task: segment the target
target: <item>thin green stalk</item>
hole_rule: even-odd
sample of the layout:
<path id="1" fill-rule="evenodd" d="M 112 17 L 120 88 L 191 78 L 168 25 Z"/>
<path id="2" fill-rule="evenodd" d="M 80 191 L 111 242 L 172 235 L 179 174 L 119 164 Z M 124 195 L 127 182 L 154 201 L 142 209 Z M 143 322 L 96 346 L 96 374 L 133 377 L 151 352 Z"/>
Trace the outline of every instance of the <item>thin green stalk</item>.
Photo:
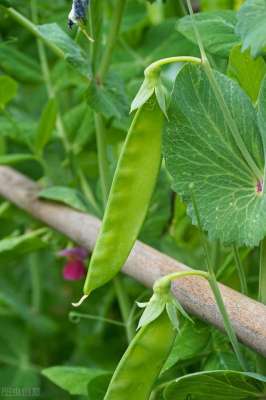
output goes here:
<path id="1" fill-rule="evenodd" d="M 260 248 L 260 264 L 259 279 L 259 283 L 258 300 L 264 304 L 266 305 L 266 238 L 265 238 L 261 241 Z"/>
<path id="2" fill-rule="evenodd" d="M 187 11 L 185 5 L 184 6 L 184 1 L 182 0 L 178 0 L 178 6 L 180 10 L 181 16 L 183 16 L 187 15 Z"/>
<path id="3" fill-rule="evenodd" d="M 44 45 L 43 44 L 43 38 L 42 40 L 37 36 L 37 45 L 39 57 L 40 62 L 43 76 L 46 86 L 48 96 L 50 99 L 56 97 L 56 95 L 52 82 L 48 62 Z M 60 113 L 58 112 L 56 124 L 57 129 L 60 137 L 67 153 L 70 151 L 70 144 L 69 144 L 63 123 L 63 121 Z M 32 19 L 35 25 L 38 25 L 38 14 L 36 0 L 31 0 L 31 7 Z"/>
<path id="4" fill-rule="evenodd" d="M 258 300 L 262 303 L 266 305 L 266 238 L 265 238 L 261 241 L 260 246 L 260 262 L 259 279 Z M 266 375 L 266 358 L 258 354 L 257 357 L 257 372 Z"/>
<path id="5" fill-rule="evenodd" d="M 256 178 L 260 181 L 262 178 L 262 173 L 254 161 L 247 148 L 240 134 L 239 130 L 230 110 L 225 101 L 221 90 L 216 80 L 213 72 L 208 60 L 201 38 L 197 27 L 195 22 L 194 15 L 190 0 L 187 0 L 188 9 L 192 19 L 193 28 L 196 36 L 201 55 L 203 67 L 208 78 L 211 86 L 219 105 L 236 144 L 240 151 L 243 157 L 246 161 L 250 169 Z"/>
<path id="6" fill-rule="evenodd" d="M 115 277 L 114 280 L 114 285 L 119 305 L 123 320 L 126 328 L 127 337 L 129 344 L 133 338 L 135 334 L 134 326 L 133 326 L 131 318 L 130 320 L 131 308 L 129 300 L 129 299 L 122 284 L 122 279 L 121 281 L 120 277 Z"/>
<path id="7" fill-rule="evenodd" d="M 105 126 L 103 118 L 100 114 L 95 113 L 94 116 L 95 125 L 98 156 L 98 161 L 101 189 L 104 203 L 106 205 L 108 197 L 110 185 L 110 181 L 109 166 L 107 155 L 107 148 L 106 139 Z"/>
<path id="8" fill-rule="evenodd" d="M 93 192 L 82 170 L 79 168 L 78 170 L 78 174 L 81 188 L 85 196 L 88 200 L 91 205 L 94 209 L 98 217 L 99 216 L 100 218 L 101 214 L 101 210 L 96 200 Z"/>
<path id="9" fill-rule="evenodd" d="M 80 321 L 80 319 L 86 319 L 98 321 L 114 325 L 122 327 L 125 327 L 125 324 L 119 321 L 118 321 L 111 319 L 101 317 L 96 315 L 79 313 L 80 312 L 71 311 L 69 314 L 69 318 L 71 322 L 75 323 L 79 323 Z"/>
<path id="10" fill-rule="evenodd" d="M 127 0 L 117 0 L 115 5 L 113 14 L 112 19 L 112 24 L 110 30 L 108 33 L 107 42 L 105 47 L 105 51 L 102 57 L 99 67 L 97 76 L 100 81 L 104 80 L 109 69 L 110 64 L 112 57 L 113 52 L 117 39 L 119 33 L 126 1 Z"/>
<path id="11" fill-rule="evenodd" d="M 38 254 L 34 253 L 31 255 L 30 262 L 30 266 L 29 264 L 30 269 L 31 283 L 32 288 L 31 299 L 32 309 L 35 313 L 39 313 L 40 312 L 41 304 L 41 281 L 39 267 L 38 262 L 37 255 Z"/>
<path id="12" fill-rule="evenodd" d="M 241 292 L 246 295 L 248 294 L 248 287 L 244 269 L 244 267 L 241 261 L 239 252 L 237 247 L 234 244 L 233 249 L 234 256 L 236 267 L 238 274 L 241 286 Z"/>
<path id="13" fill-rule="evenodd" d="M 232 325 L 221 294 L 216 278 L 213 266 L 211 262 L 208 246 L 207 240 L 202 228 L 201 221 L 198 208 L 196 202 L 195 197 L 193 192 L 191 190 L 191 196 L 192 202 L 201 236 L 207 263 L 207 267 L 209 275 L 209 282 L 216 301 L 216 303 L 221 314 L 226 332 L 231 342 L 232 346 L 234 350 L 239 363 L 242 369 L 246 371 L 246 364 L 242 354 L 240 348 L 234 329 Z"/>

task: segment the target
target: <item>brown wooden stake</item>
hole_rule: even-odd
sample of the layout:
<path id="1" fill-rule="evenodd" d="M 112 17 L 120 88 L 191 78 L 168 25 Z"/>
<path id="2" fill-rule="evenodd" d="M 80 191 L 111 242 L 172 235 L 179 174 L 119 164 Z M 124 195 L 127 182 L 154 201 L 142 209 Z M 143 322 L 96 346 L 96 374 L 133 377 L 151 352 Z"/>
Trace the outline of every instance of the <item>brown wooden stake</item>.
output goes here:
<path id="1" fill-rule="evenodd" d="M 8 167 L 0 166 L 0 194 L 5 198 L 49 226 L 62 233 L 80 245 L 92 250 L 95 244 L 101 221 L 94 217 L 74 210 L 60 204 L 37 199 L 38 185 L 23 175 Z M 238 338 L 249 347 L 266 356 L 266 306 L 223 285 L 220 285 L 224 300 Z M 159 277 L 174 271 L 180 271 L 190 268 L 185 265 L 138 241 L 132 251 L 122 271 L 150 288 Z M 223 330 L 223 323 L 207 281 L 198 277 L 187 277 L 176 281 L 173 285 L 173 293 L 187 311 Z"/>

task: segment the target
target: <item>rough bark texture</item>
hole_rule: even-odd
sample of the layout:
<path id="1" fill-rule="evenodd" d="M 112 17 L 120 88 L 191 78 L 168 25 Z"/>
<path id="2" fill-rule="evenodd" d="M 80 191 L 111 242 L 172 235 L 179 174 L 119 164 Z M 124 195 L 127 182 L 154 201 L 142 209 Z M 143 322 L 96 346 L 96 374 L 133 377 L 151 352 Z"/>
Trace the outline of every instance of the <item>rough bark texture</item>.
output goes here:
<path id="1" fill-rule="evenodd" d="M 32 181 L 9 167 L 0 166 L 0 195 L 9 200 L 35 217 L 56 230 L 61 232 L 77 243 L 89 249 L 93 249 L 100 226 L 100 221 L 94 217 L 74 210 L 63 205 L 37 199 L 38 186 Z M 223 285 L 220 285 L 225 303 L 237 335 L 242 342 L 253 349 L 266 356 L 266 306 L 251 299 Z M 181 263 L 138 241 L 132 251 L 123 269 L 124 273 L 136 279 L 150 288 L 156 279 L 170 272 L 183 270 L 190 268 Z M 222 330 L 223 326 L 222 320 L 207 282 L 203 278 L 193 277 L 187 277 L 176 281 L 173 285 L 173 291 L 176 297 L 184 307 L 188 311 Z"/>

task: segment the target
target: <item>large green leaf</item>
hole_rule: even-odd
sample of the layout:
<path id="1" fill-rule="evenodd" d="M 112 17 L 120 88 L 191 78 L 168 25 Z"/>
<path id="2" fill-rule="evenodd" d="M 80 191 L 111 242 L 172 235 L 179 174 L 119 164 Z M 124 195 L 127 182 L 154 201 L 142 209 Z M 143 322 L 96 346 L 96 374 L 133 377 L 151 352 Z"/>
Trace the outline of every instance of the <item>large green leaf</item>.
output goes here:
<path id="1" fill-rule="evenodd" d="M 227 244 L 234 243 L 245 245 L 257 245 L 266 234 L 266 203 L 265 196 L 262 190 L 262 182 L 258 182 L 242 157 L 232 137 L 231 132 L 212 90 L 208 80 L 201 66 L 186 65 L 177 77 L 168 114 L 169 118 L 164 137 L 164 151 L 167 167 L 173 178 L 173 187 L 190 206 L 190 212 L 195 222 L 193 210 L 191 206 L 191 190 L 192 186 L 202 222 L 203 228 L 207 230 L 211 239 L 219 239 Z M 215 71 L 215 76 L 244 143 L 261 171 L 263 178 L 263 149 L 255 111 L 249 98 L 234 81 Z"/>
<path id="2" fill-rule="evenodd" d="M 42 371 L 42 374 L 52 381 L 54 383 L 59 386 L 73 395 L 87 395 L 88 390 L 87 387 L 90 382 L 97 377 L 104 375 L 106 375 L 106 371 L 98 369 L 81 367 L 61 366 L 55 366 L 53 367 L 47 368 Z"/>
<path id="3" fill-rule="evenodd" d="M 265 0 L 246 0 L 238 13 L 238 22 L 236 28 L 236 32 L 240 35 L 243 42 L 243 50 L 250 48 L 251 54 L 254 57 L 264 52 L 266 48 L 266 4 Z"/>
<path id="4" fill-rule="evenodd" d="M 241 46 L 237 46 L 232 49 L 230 55 L 228 69 L 227 73 L 231 77 L 238 81 L 240 85 L 249 96 L 252 100 L 254 104 L 257 100 L 260 89 L 261 83 L 266 73 L 266 65 L 264 59 L 261 57 L 256 58 L 255 60 L 250 56 L 250 52 L 247 50 L 243 52 L 241 50 Z"/>
<path id="5" fill-rule="evenodd" d="M 235 32 L 236 19 L 236 15 L 234 11 L 227 10 L 225 11 L 217 11 L 195 14 L 195 20 L 205 48 L 208 52 L 222 56 L 227 57 L 232 47 L 241 41 Z M 192 21 L 190 16 L 186 16 L 179 20 L 177 27 L 178 31 L 184 35 L 188 39 L 197 45 L 197 40 L 193 28 Z"/>
<path id="6" fill-rule="evenodd" d="M 264 389 L 266 381 L 265 377 L 256 374 L 226 370 L 224 371 L 200 372 L 179 378 L 174 382 L 168 385 L 164 393 L 165 400 L 183 400 L 189 396 L 196 400 L 240 400 L 265 398 L 265 393 Z"/>

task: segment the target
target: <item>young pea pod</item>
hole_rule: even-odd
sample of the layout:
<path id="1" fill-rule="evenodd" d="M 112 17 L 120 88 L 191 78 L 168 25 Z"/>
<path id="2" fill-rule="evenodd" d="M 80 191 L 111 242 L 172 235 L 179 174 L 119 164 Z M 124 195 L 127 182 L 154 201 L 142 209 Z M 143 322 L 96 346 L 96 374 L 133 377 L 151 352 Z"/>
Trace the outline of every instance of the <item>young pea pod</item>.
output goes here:
<path id="1" fill-rule="evenodd" d="M 179 315 L 183 313 L 183 317 L 190 318 L 171 292 L 171 282 L 180 278 L 193 275 L 200 276 L 208 279 L 208 274 L 203 271 L 196 271 L 190 270 L 188 271 L 176 272 L 161 278 L 155 282 L 153 289 L 153 294 L 148 303 L 140 303 L 140 307 L 146 307 L 139 322 L 140 329 L 132 341 L 119 363 L 117 368 L 114 373 L 105 396 L 103 400 L 149 400 L 155 383 L 171 350 L 176 334 L 179 329 Z"/>
<path id="2" fill-rule="evenodd" d="M 155 382 L 158 377 L 163 366 L 171 350 L 176 334 L 176 329 L 175 331 L 165 310 L 160 316 L 149 324 L 142 327 L 133 339 L 121 360 L 113 376 L 106 394 L 103 400 L 148 400 L 152 391 Z"/>
<path id="3" fill-rule="evenodd" d="M 154 96 L 137 111 L 130 128 L 120 156 L 111 188 L 101 229 L 91 260 L 84 288 L 84 294 L 88 295 L 91 291 L 105 284 L 117 274 L 125 262 L 136 240 L 146 215 L 156 182 L 161 162 L 161 149 L 163 117 Z"/>

